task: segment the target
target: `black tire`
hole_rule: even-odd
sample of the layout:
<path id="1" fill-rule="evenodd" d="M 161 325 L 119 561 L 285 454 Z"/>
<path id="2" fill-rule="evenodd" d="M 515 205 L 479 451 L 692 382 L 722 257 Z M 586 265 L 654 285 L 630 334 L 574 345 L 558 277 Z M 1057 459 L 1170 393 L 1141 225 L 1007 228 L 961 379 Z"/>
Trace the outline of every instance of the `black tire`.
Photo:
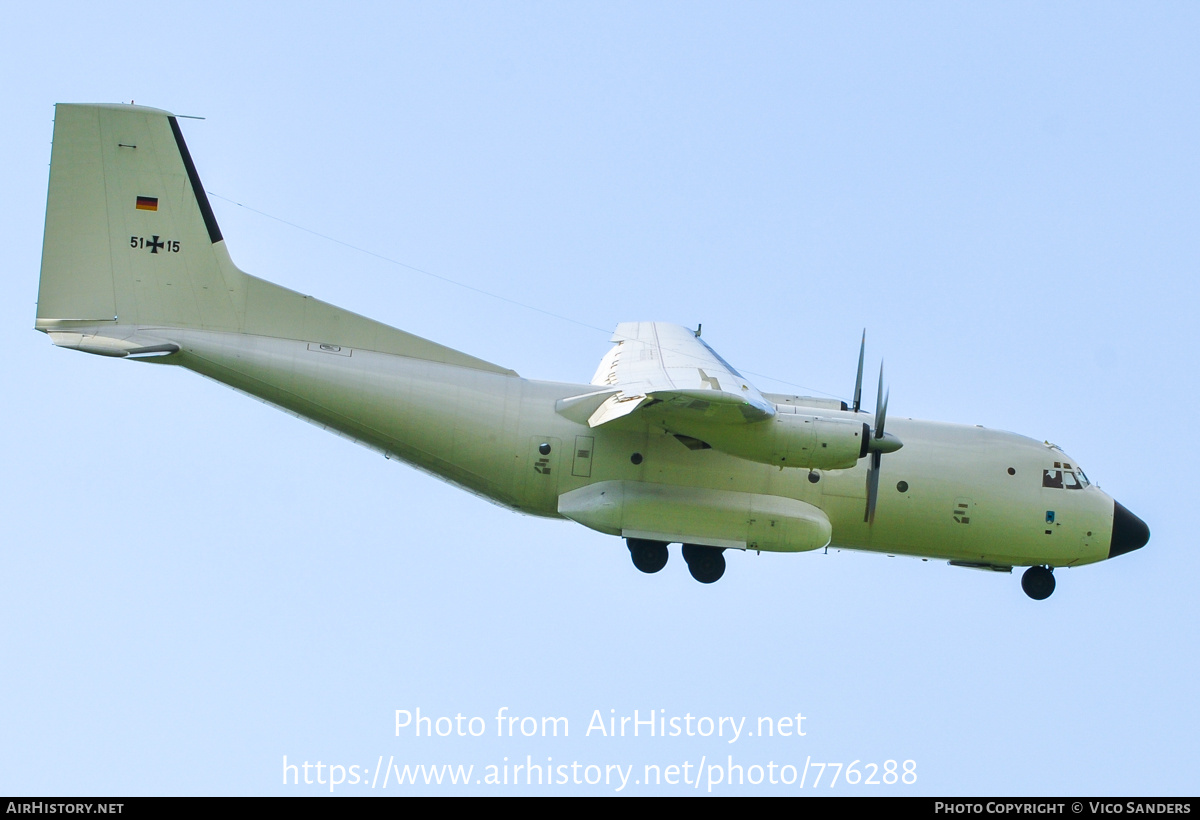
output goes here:
<path id="1" fill-rule="evenodd" d="M 627 538 L 627 544 L 634 566 L 640 571 L 650 574 L 658 572 L 666 565 L 669 556 L 667 543 L 635 538 Z"/>
<path id="2" fill-rule="evenodd" d="M 1024 572 L 1021 583 L 1024 591 L 1029 597 L 1035 600 L 1043 600 L 1049 597 L 1054 591 L 1056 584 L 1052 571 L 1048 568 L 1043 566 L 1032 566 Z"/>
<path id="3" fill-rule="evenodd" d="M 694 579 L 701 583 L 708 584 L 714 583 L 723 576 L 726 566 L 726 562 L 723 555 L 724 549 L 720 548 L 688 544 L 683 544 L 682 553 L 691 574 Z"/>

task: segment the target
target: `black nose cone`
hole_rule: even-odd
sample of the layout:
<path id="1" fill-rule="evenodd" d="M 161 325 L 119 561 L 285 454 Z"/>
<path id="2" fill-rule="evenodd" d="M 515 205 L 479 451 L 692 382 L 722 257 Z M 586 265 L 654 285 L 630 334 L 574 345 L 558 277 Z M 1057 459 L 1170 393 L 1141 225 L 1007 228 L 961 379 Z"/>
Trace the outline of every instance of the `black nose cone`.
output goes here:
<path id="1" fill-rule="evenodd" d="M 1141 548 L 1148 542 L 1150 534 L 1148 526 L 1119 503 L 1114 501 L 1114 518 L 1109 557 L 1110 558 Z"/>

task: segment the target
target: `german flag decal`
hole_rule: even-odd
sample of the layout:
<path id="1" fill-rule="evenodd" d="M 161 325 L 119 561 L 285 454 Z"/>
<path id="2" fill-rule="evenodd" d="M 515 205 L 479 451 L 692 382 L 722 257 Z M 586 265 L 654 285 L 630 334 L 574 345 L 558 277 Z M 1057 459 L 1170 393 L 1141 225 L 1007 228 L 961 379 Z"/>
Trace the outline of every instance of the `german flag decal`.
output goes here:
<path id="1" fill-rule="evenodd" d="M 158 207 L 158 198 L 154 197 L 141 196 L 137 196 L 136 200 L 135 209 L 140 210 L 153 211 L 157 211 Z"/>

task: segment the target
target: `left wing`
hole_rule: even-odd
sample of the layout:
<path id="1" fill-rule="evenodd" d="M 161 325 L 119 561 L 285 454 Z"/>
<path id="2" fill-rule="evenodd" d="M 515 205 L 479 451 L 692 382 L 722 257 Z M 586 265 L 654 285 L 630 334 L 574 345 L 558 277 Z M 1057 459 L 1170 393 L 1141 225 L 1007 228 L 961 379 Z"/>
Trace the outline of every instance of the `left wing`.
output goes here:
<path id="1" fill-rule="evenodd" d="M 691 330 L 677 325 L 652 322 L 620 323 L 611 340 L 615 345 L 603 358 L 591 382 L 601 390 L 586 395 L 562 400 L 557 409 L 567 417 L 578 416 L 580 421 L 584 412 L 591 410 L 586 423 L 596 427 L 631 414 L 640 408 L 659 405 L 658 410 L 669 414 L 682 413 L 692 420 L 732 424 L 743 424 L 765 420 L 775 416 L 775 406 Z"/>

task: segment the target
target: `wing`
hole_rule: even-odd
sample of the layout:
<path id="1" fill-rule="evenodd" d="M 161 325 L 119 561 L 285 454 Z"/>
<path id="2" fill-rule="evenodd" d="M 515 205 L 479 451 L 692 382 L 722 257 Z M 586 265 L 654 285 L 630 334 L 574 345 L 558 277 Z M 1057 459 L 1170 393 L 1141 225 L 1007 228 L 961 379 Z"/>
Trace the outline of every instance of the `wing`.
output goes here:
<path id="1" fill-rule="evenodd" d="M 690 419 L 732 424 L 741 424 L 768 419 L 776 414 L 774 405 L 692 331 L 678 325 L 648 322 L 632 322 L 619 324 L 612 338 L 614 346 L 603 358 L 591 382 L 601 390 L 586 395 L 563 400 L 558 412 L 580 416 L 584 410 L 591 410 L 586 422 L 592 427 L 600 426 L 644 408 L 655 407 L 657 413 L 686 414 Z"/>

